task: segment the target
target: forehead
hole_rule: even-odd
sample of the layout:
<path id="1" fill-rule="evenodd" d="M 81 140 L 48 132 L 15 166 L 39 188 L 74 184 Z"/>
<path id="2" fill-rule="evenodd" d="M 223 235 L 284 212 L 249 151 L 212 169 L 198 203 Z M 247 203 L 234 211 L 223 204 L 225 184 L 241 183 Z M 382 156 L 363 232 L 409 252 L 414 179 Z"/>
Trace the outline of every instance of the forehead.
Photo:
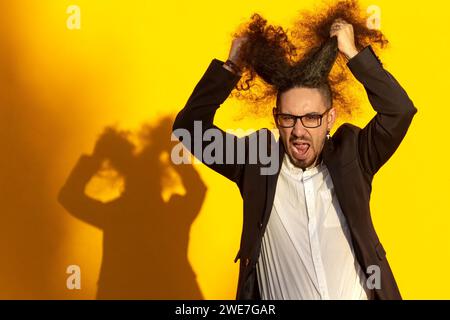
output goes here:
<path id="1" fill-rule="evenodd" d="M 280 112 L 292 114 L 299 115 L 316 112 L 318 113 L 322 113 L 326 110 L 326 106 L 322 95 L 318 89 L 314 88 L 293 88 L 281 94 L 279 104 Z"/>

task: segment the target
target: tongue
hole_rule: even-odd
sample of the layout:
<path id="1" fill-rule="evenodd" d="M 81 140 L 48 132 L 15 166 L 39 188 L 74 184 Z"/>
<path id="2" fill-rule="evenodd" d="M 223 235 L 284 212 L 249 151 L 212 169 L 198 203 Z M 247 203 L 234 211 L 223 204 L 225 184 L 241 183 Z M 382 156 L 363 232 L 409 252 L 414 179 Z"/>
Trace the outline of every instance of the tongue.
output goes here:
<path id="1" fill-rule="evenodd" d="M 308 151 L 308 145 L 306 144 L 300 144 L 296 146 L 298 151 L 300 151 L 298 152 L 302 154 L 306 153 L 307 149 Z"/>

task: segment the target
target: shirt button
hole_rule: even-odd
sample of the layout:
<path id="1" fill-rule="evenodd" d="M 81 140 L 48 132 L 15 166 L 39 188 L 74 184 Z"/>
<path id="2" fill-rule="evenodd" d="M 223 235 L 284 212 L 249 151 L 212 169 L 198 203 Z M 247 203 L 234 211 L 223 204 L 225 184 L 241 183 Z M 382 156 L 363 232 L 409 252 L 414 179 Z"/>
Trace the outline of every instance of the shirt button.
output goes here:
<path id="1" fill-rule="evenodd" d="M 262 221 L 261 223 L 260 221 L 258 224 L 259 229 L 262 229 L 263 225 Z"/>
<path id="2" fill-rule="evenodd" d="M 250 263 L 250 259 L 248 258 L 246 258 L 245 261 L 245 266 L 247 267 L 249 264 Z"/>

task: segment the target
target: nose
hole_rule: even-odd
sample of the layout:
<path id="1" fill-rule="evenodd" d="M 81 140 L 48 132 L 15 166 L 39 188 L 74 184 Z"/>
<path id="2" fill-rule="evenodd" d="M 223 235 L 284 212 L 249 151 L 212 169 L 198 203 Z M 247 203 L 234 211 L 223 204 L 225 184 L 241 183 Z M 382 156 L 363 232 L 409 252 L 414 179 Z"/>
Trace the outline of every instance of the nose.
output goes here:
<path id="1" fill-rule="evenodd" d="M 297 120 L 294 127 L 292 129 L 292 134 L 296 136 L 297 137 L 308 136 L 308 132 L 306 128 L 303 125 L 300 120 L 301 119 L 297 119 Z"/>

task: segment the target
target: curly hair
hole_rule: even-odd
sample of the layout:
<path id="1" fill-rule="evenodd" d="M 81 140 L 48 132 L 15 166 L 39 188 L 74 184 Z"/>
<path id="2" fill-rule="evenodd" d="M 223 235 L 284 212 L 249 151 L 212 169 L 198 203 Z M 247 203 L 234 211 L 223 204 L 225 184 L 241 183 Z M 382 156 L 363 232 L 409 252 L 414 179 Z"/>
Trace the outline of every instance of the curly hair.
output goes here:
<path id="1" fill-rule="evenodd" d="M 239 59 L 243 67 L 243 74 L 232 95 L 251 103 L 253 112 L 268 114 L 260 107 L 267 107 L 269 101 L 276 99 L 278 105 L 278 99 L 283 92 L 295 87 L 317 88 L 323 93 L 327 101 L 337 109 L 341 115 L 351 116 L 356 109 L 352 92 L 346 83 L 349 78 L 349 74 L 345 65 L 345 60 L 339 53 L 336 35 L 330 38 L 330 29 L 334 21 L 340 18 L 353 25 L 355 37 L 355 44 L 358 50 L 370 45 L 376 49 L 385 47 L 388 42 L 384 35 L 378 30 L 369 29 L 366 24 L 367 16 L 356 0 L 341 0 L 321 3 L 325 7 L 318 7 L 311 11 L 307 10 L 299 12 L 290 32 L 282 27 L 271 25 L 259 14 L 253 14 L 249 22 L 242 27 L 234 34 L 234 38 L 245 37 L 246 41 L 242 44 Z"/>

